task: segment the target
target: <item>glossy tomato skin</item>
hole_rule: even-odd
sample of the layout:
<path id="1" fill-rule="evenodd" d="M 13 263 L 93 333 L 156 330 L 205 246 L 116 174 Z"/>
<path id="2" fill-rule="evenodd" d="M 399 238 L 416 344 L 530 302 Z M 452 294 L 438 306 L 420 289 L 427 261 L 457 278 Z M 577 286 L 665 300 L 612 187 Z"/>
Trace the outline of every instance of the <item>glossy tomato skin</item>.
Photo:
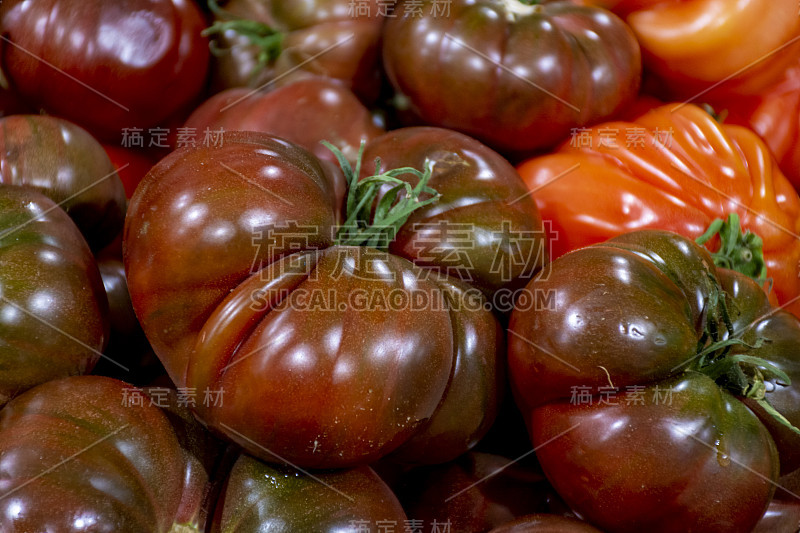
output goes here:
<path id="1" fill-rule="evenodd" d="M 87 131 L 66 120 L 41 115 L 14 115 L 0 119 L 0 183 L 31 187 L 45 194 L 69 214 L 94 250 L 99 250 L 120 233 L 124 221 L 126 205 L 124 189 L 114 167 L 100 145 Z"/>
<path id="2" fill-rule="evenodd" d="M 750 532 L 765 511 L 773 493 L 779 467 L 774 442 L 757 417 L 738 400 L 701 374 L 688 373 L 642 388 L 644 403 L 628 402 L 621 398 L 616 405 L 553 403 L 533 409 L 530 421 L 532 440 L 545 473 L 559 493 L 572 508 L 590 522 L 605 531 L 617 532 L 652 531 L 656 532 L 681 531 Z M 657 385 L 660 391 L 671 390 L 671 401 L 658 400 Z"/>
<path id="3" fill-rule="evenodd" d="M 726 113 L 725 122 L 743 125 L 750 128 L 762 137 L 779 163 L 781 170 L 792 183 L 796 189 L 800 190 L 800 62 L 796 61 L 785 69 L 778 80 L 752 95 L 722 94 L 710 94 L 706 100 L 720 113 Z"/>
<path id="4" fill-rule="evenodd" d="M 197 415 L 217 432 L 242 445 L 249 453 L 268 461 L 290 461 L 305 467 L 331 468 L 365 464 L 386 455 L 414 436 L 420 439 L 402 454 L 405 461 L 447 460 L 469 449 L 488 428 L 493 418 L 501 375 L 498 354 L 503 348 L 502 333 L 479 291 L 425 271 L 403 258 L 368 248 L 332 245 L 333 226 L 338 208 L 324 168 L 310 153 L 286 141 L 253 132 L 227 133 L 221 146 L 179 150 L 155 166 L 133 197 L 126 226 L 125 261 L 132 301 L 149 340 L 177 384 L 201 391 L 224 391 L 224 402 L 197 405 Z M 472 344 L 478 334 L 483 343 Z"/>
<path id="5" fill-rule="evenodd" d="M 274 0 L 231 0 L 220 3 L 225 12 L 249 20 L 258 21 L 284 34 L 280 54 L 274 62 L 261 67 L 257 60 L 260 50 L 246 38 L 229 29 L 215 39 L 216 46 L 222 50 L 215 57 L 214 85 L 221 89 L 239 87 L 265 87 L 274 83 L 280 84 L 310 75 L 328 77 L 341 82 L 366 101 L 374 101 L 380 87 L 379 46 L 384 19 L 383 14 L 386 9 L 377 0 L 370 0 L 355 4 L 346 0 L 316 0 L 309 2 L 289 2 Z M 222 14 L 218 20 L 228 20 Z"/>
<path id="6" fill-rule="evenodd" d="M 645 65 L 659 76 L 668 86 L 673 98 L 702 98 L 708 90 L 718 87 L 722 91 L 756 91 L 776 76 L 797 53 L 797 45 L 791 46 L 800 32 L 796 3 L 791 0 L 752 0 L 744 2 L 730 2 L 726 0 L 690 0 L 678 2 L 670 0 L 579 0 L 584 4 L 608 8 L 623 17 L 633 30 L 641 45 Z"/>
<path id="7" fill-rule="evenodd" d="M 126 198 L 130 199 L 139 183 L 156 162 L 149 154 L 130 148 L 119 146 L 104 144 L 103 147 L 117 172 L 122 182 Z"/>
<path id="8" fill-rule="evenodd" d="M 402 483 L 403 490 L 398 490 L 408 515 L 426 524 L 450 522 L 451 531 L 484 532 L 528 514 L 548 511 L 548 499 L 555 493 L 531 456 L 521 462 L 491 454 L 470 452 L 449 463 L 416 469 L 407 474 Z"/>
<path id="9" fill-rule="evenodd" d="M 4 228 L 0 238 L 0 262 L 3 266 L 0 281 L 3 302 L 0 317 L 0 336 L 4 339 L 0 355 L 2 370 L 0 374 L 0 406 L 14 396 L 40 383 L 66 376 L 86 373 L 91 371 L 108 341 L 109 328 L 107 299 L 96 263 L 84 239 L 70 218 L 49 199 L 35 191 L 8 185 L 0 185 L 0 227 Z"/>
<path id="10" fill-rule="evenodd" d="M 268 465 L 242 453 L 235 463 L 229 475 L 222 495 L 216 504 L 214 519 L 209 531 L 213 533 L 243 533 L 252 532 L 289 533 L 299 531 L 313 531 L 323 533 L 366 531 L 377 531 L 377 523 L 393 524 L 401 528 L 407 518 L 396 497 L 372 469 L 366 466 L 347 470 L 323 472 L 310 476 L 295 469 Z"/>
<path id="11" fill-rule="evenodd" d="M 399 4 L 395 18 L 387 20 L 384 39 L 383 58 L 387 73 L 396 90 L 408 98 L 412 111 L 428 123 L 464 132 L 503 152 L 524 152 L 552 146 L 570 134 L 570 129 L 610 117 L 634 99 L 638 91 L 641 69 L 639 48 L 634 36 L 623 22 L 606 10 L 578 6 L 569 2 L 555 2 L 534 6 L 494 0 L 458 0 L 448 4 L 449 14 L 437 14 L 433 1 L 422 2 L 423 16 L 415 16 L 407 2 Z"/>
<path id="12" fill-rule="evenodd" d="M 257 265 L 271 262 L 295 248 L 323 248 L 330 245 L 333 234 L 334 210 L 329 176 L 312 155 L 293 144 L 261 134 L 230 132 L 225 134 L 222 146 L 179 149 L 156 165 L 141 184 L 130 203 L 125 229 L 124 258 L 133 305 L 148 338 L 177 386 L 185 386 L 189 357 L 203 323 L 231 288 L 249 276 Z M 299 229 L 292 229 L 287 221 L 295 222 Z M 304 227 L 313 228 L 312 233 L 303 233 Z"/>
<path id="13" fill-rule="evenodd" d="M 153 405 L 124 405 L 125 391 L 136 390 L 117 380 L 94 376 L 81 376 L 61 379 L 41 385 L 20 396 L 7 405 L 0 415 L 0 489 L 7 496 L 0 501 L 0 526 L 4 532 L 52 531 L 75 532 L 88 530 L 139 533 L 143 531 L 165 533 L 172 527 L 180 501 L 184 460 L 183 452 L 166 417 Z"/>
<path id="14" fill-rule="evenodd" d="M 563 145 L 553 154 L 531 159 L 517 167 L 528 186 L 544 220 L 552 223 L 551 246 L 554 256 L 630 231 L 648 228 L 660 228 L 693 238 L 700 236 L 715 218 L 726 219 L 730 213 L 738 214 L 743 228 L 761 236 L 768 276 L 779 301 L 797 315 L 800 301 L 790 303 L 800 292 L 800 240 L 794 236 L 800 232 L 800 199 L 790 183 L 781 173 L 765 144 L 749 130 L 739 126 L 719 124 L 706 112 L 693 105 L 668 104 L 652 110 L 630 122 L 611 122 L 596 126 Z M 593 191 L 593 194 L 576 194 L 575 191 Z"/>
<path id="15" fill-rule="evenodd" d="M 553 295 L 555 302 L 553 308 L 519 307 L 512 313 L 509 325 L 509 370 L 520 404 L 530 407 L 569 396 L 576 384 L 594 389 L 608 385 L 608 374 L 617 387 L 622 388 L 663 378 L 694 356 L 704 320 L 687 295 L 705 294 L 704 286 L 684 290 L 679 282 L 633 250 L 607 243 L 567 254 L 530 283 L 527 289 Z M 658 238 L 649 237 L 651 242 L 673 238 L 665 232 L 657 232 Z M 695 245 L 693 256 L 703 257 L 702 251 Z M 701 271 L 697 266 L 701 261 L 694 261 L 694 270 Z"/>
<path id="16" fill-rule="evenodd" d="M 500 308 L 499 300 L 519 289 L 547 262 L 548 254 L 543 226 L 537 210 L 524 184 L 512 166 L 501 156 L 480 142 L 454 131 L 429 127 L 412 127 L 392 131 L 370 142 L 365 149 L 361 175 L 365 178 L 373 173 L 375 159 L 380 158 L 382 168 L 411 167 L 421 169 L 427 164 L 433 164 L 432 177 L 428 184 L 442 195 L 437 202 L 414 212 L 401 228 L 389 250 L 406 258 L 418 265 L 436 269 L 444 274 L 458 278 L 479 288 Z M 398 177 L 416 186 L 417 178 L 409 173 Z M 493 298 L 498 291 L 504 293 Z"/>
<path id="17" fill-rule="evenodd" d="M 195 128 L 199 134 L 207 128 L 211 130 L 231 130 L 260 131 L 278 136 L 304 147 L 319 158 L 336 163 L 336 157 L 319 141 L 326 140 L 341 150 L 349 161 L 355 161 L 362 141 L 369 141 L 383 133 L 383 129 L 375 125 L 368 109 L 341 83 L 321 77 L 311 77 L 296 81 L 268 92 L 257 92 L 244 88 L 229 89 L 213 96 L 194 111 L 185 124 L 187 128 Z"/>
<path id="18" fill-rule="evenodd" d="M 766 397 L 772 406 L 796 427 L 800 426 L 800 358 L 797 352 L 797 347 L 800 340 L 800 322 L 793 314 L 772 307 L 760 287 L 750 279 L 739 273 L 725 269 L 717 269 L 721 285 L 731 296 L 734 304 L 731 313 L 734 332 L 751 345 L 760 341 L 764 344 L 756 349 L 747 349 L 748 353 L 768 361 L 787 374 L 791 380 L 791 385 L 779 385 L 773 380 L 768 385 Z M 778 422 L 753 400 L 748 399 L 744 402 L 755 412 L 770 431 L 777 444 L 781 462 L 781 475 L 786 475 L 800 468 L 800 436 Z M 743 348 L 735 347 L 731 353 L 741 352 Z"/>
<path id="19" fill-rule="evenodd" d="M 778 451 L 769 429 L 744 403 L 692 366 L 708 332 L 723 337 L 715 302 L 720 295 L 715 268 L 707 251 L 688 239 L 669 232 L 651 230 L 624 234 L 603 243 L 568 253 L 552 263 L 547 273 L 531 281 L 527 290 L 550 290 L 556 294 L 554 309 L 515 309 L 510 321 L 509 370 L 514 391 L 523 413 L 527 413 L 531 438 L 545 474 L 568 505 L 588 521 L 606 531 L 750 531 L 766 509 L 779 472 Z M 729 306 L 749 313 L 768 300 L 759 287 L 750 281 L 755 300 L 735 294 Z M 768 356 L 751 349 L 747 354 Z"/>
<path id="20" fill-rule="evenodd" d="M 116 140 L 123 128 L 145 128 L 157 124 L 197 96 L 202 89 L 208 68 L 209 53 L 207 42 L 200 34 L 206 23 L 194 2 L 179 0 L 125 0 L 121 2 L 70 0 L 49 0 L 34 3 L 15 0 L 6 2 L 0 8 L 0 27 L 6 39 L 0 48 L 3 72 L 12 86 L 34 106 L 76 122 L 99 137 Z"/>
<path id="21" fill-rule="evenodd" d="M 769 507 L 753 532 L 754 533 L 796 533 L 800 527 L 800 505 L 795 498 L 789 499 L 780 499 L 776 497 L 770 503 Z"/>

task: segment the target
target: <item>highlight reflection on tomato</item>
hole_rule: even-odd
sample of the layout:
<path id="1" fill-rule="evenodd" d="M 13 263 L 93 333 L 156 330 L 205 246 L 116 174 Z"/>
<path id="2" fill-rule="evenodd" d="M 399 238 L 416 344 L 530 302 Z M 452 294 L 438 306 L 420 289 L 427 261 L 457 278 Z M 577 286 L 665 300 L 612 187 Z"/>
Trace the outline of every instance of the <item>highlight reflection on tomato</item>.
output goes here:
<path id="1" fill-rule="evenodd" d="M 470 448 L 488 429 L 495 414 L 501 375 L 499 352 L 504 348 L 502 332 L 480 293 L 457 280 L 425 271 L 407 260 L 371 247 L 333 239 L 338 207 L 326 168 L 306 150 L 281 139 L 254 132 L 226 132 L 221 145 L 177 150 L 154 167 L 136 191 L 129 208 L 124 240 L 126 269 L 133 304 L 148 338 L 178 387 L 226 391 L 221 405 L 197 405 L 196 412 L 208 425 L 265 461 L 276 460 L 267 450 L 304 467 L 343 467 L 369 463 L 395 450 L 407 462 L 449 460 Z"/>
<path id="2" fill-rule="evenodd" d="M 733 284 L 722 283 L 707 251 L 683 236 L 658 230 L 645 230 L 621 235 L 606 242 L 573 251 L 552 262 L 548 274 L 537 277 L 526 288 L 555 293 L 555 308 L 514 311 L 510 321 L 509 370 L 518 404 L 527 416 L 532 441 L 545 474 L 569 506 L 596 526 L 608 531 L 750 531 L 762 516 L 774 492 L 780 464 L 776 443 L 784 439 L 782 424 L 762 410 L 784 404 L 779 388 L 794 396 L 799 385 L 781 371 L 795 372 L 800 329 L 791 314 L 772 309 L 757 283 L 742 275 L 735 281 L 743 286 L 726 294 L 723 289 Z M 769 327 L 774 318 L 793 319 L 792 329 Z M 786 415 L 798 424 L 797 406 L 789 406 Z M 796 448 L 800 435 L 795 428 L 788 442 Z M 796 468 L 796 458 L 787 455 L 786 468 Z M 747 405 L 762 409 L 757 415 Z"/>
<path id="3" fill-rule="evenodd" d="M 668 230 L 693 238 L 701 236 L 715 219 L 726 219 L 733 213 L 738 215 L 743 230 L 748 230 L 761 238 L 768 277 L 779 302 L 788 304 L 788 309 L 798 315 L 800 311 L 800 238 L 800 199 L 789 181 L 784 177 L 764 142 L 750 130 L 736 125 L 720 124 L 700 107 L 675 103 L 660 106 L 628 122 L 608 122 L 580 131 L 554 153 L 525 161 L 517 168 L 528 186 L 544 220 L 552 222 L 551 244 L 554 256 L 630 231 L 648 228 Z M 716 249 L 719 239 L 709 241 L 709 249 Z M 736 251 L 742 247 L 734 242 Z"/>

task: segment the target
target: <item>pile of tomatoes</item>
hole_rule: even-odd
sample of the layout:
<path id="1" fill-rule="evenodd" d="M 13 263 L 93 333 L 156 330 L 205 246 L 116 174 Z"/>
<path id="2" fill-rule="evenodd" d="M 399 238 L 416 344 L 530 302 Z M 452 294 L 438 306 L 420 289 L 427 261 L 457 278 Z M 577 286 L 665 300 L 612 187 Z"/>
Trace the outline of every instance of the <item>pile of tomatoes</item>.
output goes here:
<path id="1" fill-rule="evenodd" d="M 0 4 L 0 532 L 186 532 L 485 533 L 570 532 L 799 532 L 800 508 L 800 14 L 796 0 L 3 0 Z"/>

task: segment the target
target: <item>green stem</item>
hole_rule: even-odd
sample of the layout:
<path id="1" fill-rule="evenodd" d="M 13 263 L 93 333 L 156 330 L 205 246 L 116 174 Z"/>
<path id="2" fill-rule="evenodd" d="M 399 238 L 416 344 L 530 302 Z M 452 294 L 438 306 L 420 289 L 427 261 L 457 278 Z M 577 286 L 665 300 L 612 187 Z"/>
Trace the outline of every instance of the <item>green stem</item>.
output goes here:
<path id="1" fill-rule="evenodd" d="M 321 142 L 335 155 L 344 174 L 348 187 L 346 202 L 346 219 L 338 231 L 335 241 L 337 245 L 368 246 L 386 251 L 399 230 L 414 211 L 438 201 L 440 196 L 437 191 L 427 185 L 432 175 L 432 164 L 427 161 L 423 172 L 411 167 L 403 167 L 382 172 L 380 158 L 375 161 L 375 174 L 359 180 L 365 143 L 361 144 L 354 169 L 339 149 L 326 141 Z M 396 177 L 405 174 L 412 174 L 418 178 L 418 184 L 413 187 L 407 182 Z M 378 200 L 378 196 L 387 185 L 391 187 Z"/>
<path id="2" fill-rule="evenodd" d="M 726 221 L 719 219 L 714 220 L 704 234 L 696 239 L 697 244 L 703 245 L 718 234 L 720 241 L 719 250 L 711 254 L 716 266 L 734 270 L 746 275 L 760 284 L 767 281 L 767 269 L 763 254 L 763 240 L 755 234 L 748 231 L 741 232 L 739 216 L 733 212 Z"/>
<path id="3" fill-rule="evenodd" d="M 222 35 L 231 30 L 244 37 L 258 49 L 257 60 L 258 65 L 254 68 L 253 75 L 277 59 L 281 52 L 284 34 L 259 21 L 243 19 L 221 8 L 215 0 L 208 0 L 209 8 L 217 18 L 227 20 L 218 20 L 208 28 L 204 29 L 200 34 L 206 37 Z M 226 50 L 218 46 L 213 38 L 209 43 L 210 50 L 216 57 L 224 54 Z"/>

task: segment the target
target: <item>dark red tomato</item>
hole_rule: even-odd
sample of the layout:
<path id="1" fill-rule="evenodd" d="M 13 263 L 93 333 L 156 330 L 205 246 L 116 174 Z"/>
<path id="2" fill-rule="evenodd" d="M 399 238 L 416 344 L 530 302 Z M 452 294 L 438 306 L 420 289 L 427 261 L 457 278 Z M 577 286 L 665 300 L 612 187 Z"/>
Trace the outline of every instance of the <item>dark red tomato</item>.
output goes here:
<path id="1" fill-rule="evenodd" d="M 460 0 L 445 2 L 427 1 L 399 3 L 396 16 L 387 21 L 383 43 L 383 58 L 388 75 L 397 91 L 408 98 L 412 110 L 429 124 L 455 129 L 473 136 L 502 152 L 524 152 L 552 146 L 568 136 L 571 129 L 610 117 L 636 98 L 640 82 L 641 62 L 638 44 L 630 29 L 616 16 L 604 9 L 583 7 L 564 1 L 529 5 L 517 0 Z M 440 13 L 446 3 L 447 13 Z"/>
<path id="2" fill-rule="evenodd" d="M 84 235 L 92 248 L 98 251 L 120 233 L 124 220 L 126 205 L 124 190 L 114 167 L 98 142 L 87 132 L 74 124 L 62 119 L 36 115 L 14 115 L 0 119 L 0 183 L 25 186 L 35 189 L 46 195 L 67 212 Z"/>
<path id="3" fill-rule="evenodd" d="M 776 497 L 771 501 L 767 510 L 752 533 L 797 533 L 800 529 L 800 502 L 798 498 L 784 499 L 780 499 Z"/>
<path id="4" fill-rule="evenodd" d="M 554 515 L 540 514 L 521 518 L 513 522 L 491 530 L 491 533 L 603 533 L 589 524 L 573 518 L 563 517 Z"/>
<path id="5" fill-rule="evenodd" d="M 122 182 L 124 189 L 126 198 L 131 198 L 138 184 L 156 162 L 153 158 L 143 152 L 128 148 L 106 144 L 103 147 L 117 172 Z"/>
<path id="6" fill-rule="evenodd" d="M 781 438 L 740 400 L 769 400 L 780 406 L 781 400 L 771 379 L 770 365 L 780 367 L 797 352 L 763 328 L 755 328 L 764 345 L 760 350 L 748 331 L 735 331 L 740 322 L 767 300 L 756 283 L 743 275 L 738 281 L 748 286 L 732 295 L 723 292 L 709 253 L 689 239 L 673 233 L 649 230 L 624 234 L 606 242 L 570 252 L 553 262 L 548 272 L 533 280 L 526 289 L 553 294 L 552 307 L 516 309 L 510 320 L 509 369 L 516 396 L 528 418 L 531 437 L 544 472 L 562 498 L 579 515 L 605 531 L 693 531 L 714 532 L 751 531 L 767 508 L 779 473 L 779 457 L 773 437 Z M 724 344 L 733 336 L 740 342 L 732 347 Z M 744 360 L 742 355 L 766 358 L 762 361 Z M 796 419 L 796 406 L 786 413 Z"/>
<path id="7" fill-rule="evenodd" d="M 278 533 L 304 532 L 339 533 L 378 532 L 392 526 L 398 532 L 404 527 L 406 515 L 394 494 L 370 467 L 364 466 L 349 470 L 322 472 L 312 475 L 287 467 L 270 466 L 246 455 L 240 455 L 226 481 L 224 492 L 216 503 L 216 508 L 210 533 L 256 532 L 266 531 Z"/>
<path id="8" fill-rule="evenodd" d="M 108 341 L 108 306 L 104 289 L 95 261 L 84 239 L 70 218 L 50 200 L 36 191 L 8 185 L 0 185 L 0 276 L 0 377 L 0 406 L 14 396 L 38 384 L 57 378 L 91 371 Z"/>
<path id="9" fill-rule="evenodd" d="M 743 275 L 726 269 L 718 269 L 718 277 L 723 288 L 738 304 L 731 311 L 734 332 L 749 344 L 755 344 L 758 338 L 768 340 L 759 348 L 745 350 L 748 354 L 763 358 L 779 368 L 792 380 L 793 386 L 783 386 L 772 380 L 768 385 L 770 404 L 796 427 L 800 427 L 800 379 L 800 355 L 797 350 L 800 340 L 800 321 L 792 314 L 783 310 L 773 308 L 762 290 Z M 776 442 L 780 457 L 782 476 L 800 468 L 800 435 L 779 423 L 754 401 L 749 399 L 744 402 L 754 411 L 769 429 Z M 734 347 L 731 352 L 738 353 L 742 348 Z"/>
<path id="10" fill-rule="evenodd" d="M 387 3 L 376 0 L 354 2 L 350 0 L 316 0 L 303 2 L 270 0 L 230 0 L 218 2 L 223 6 L 216 14 L 216 23 L 212 45 L 217 50 L 215 60 L 214 85 L 219 89 L 238 87 L 261 87 L 274 83 L 279 84 L 309 75 L 330 77 L 340 81 L 366 101 L 374 100 L 380 87 L 379 46 Z M 237 19 L 245 20 L 246 31 L 236 31 Z"/>
<path id="11" fill-rule="evenodd" d="M 480 293 L 451 278 L 437 279 L 405 259 L 372 248 L 332 244 L 338 206 L 326 169 L 307 150 L 283 140 L 256 132 L 229 132 L 219 146 L 200 146 L 176 151 L 153 168 L 132 198 L 125 231 L 125 261 L 132 300 L 145 332 L 176 385 L 224 393 L 224 401 L 197 405 L 197 413 L 208 425 L 264 460 L 286 460 L 310 467 L 339 467 L 375 461 L 415 437 L 433 450 L 421 449 L 426 456 L 452 458 L 467 450 L 489 426 L 494 415 L 499 377 L 497 351 L 502 348 L 502 336 Z M 403 456 L 406 461 L 425 461 L 425 457 Z"/>
<path id="12" fill-rule="evenodd" d="M 441 524 L 449 523 L 453 532 L 484 532 L 528 514 L 540 512 L 549 512 L 548 500 L 554 492 L 533 459 L 521 463 L 496 455 L 471 452 L 450 463 L 417 469 L 406 476 L 403 482 L 406 494 L 401 494 L 401 500 L 409 516 L 421 521 L 428 527 L 435 521 Z"/>
<path id="13" fill-rule="evenodd" d="M 362 141 L 369 141 L 383 133 L 383 129 L 375 125 L 369 111 L 346 87 L 334 81 L 317 77 L 297 81 L 266 93 L 243 88 L 229 90 L 216 94 L 198 108 L 187 120 L 186 127 L 194 130 L 200 143 L 204 137 L 204 130 L 227 130 L 260 131 L 284 138 L 305 148 L 321 159 L 337 162 L 332 152 L 322 145 L 319 141 L 327 140 L 342 151 L 350 161 L 355 161 Z"/>
<path id="14" fill-rule="evenodd" d="M 22 100 L 15 92 L 2 87 L 2 83 L 0 83 L 0 117 L 16 114 L 24 114 L 32 112 L 31 107 L 25 104 Z M 0 82 L 2 82 L 2 74 L 0 71 Z"/>
<path id="15" fill-rule="evenodd" d="M 0 66 L 11 87 L 19 92 L 32 105 L 73 121 L 102 138 L 117 140 L 123 128 L 153 126 L 197 96 L 203 88 L 209 61 L 207 42 L 200 34 L 206 22 L 194 2 L 185 0 L 124 0 L 111 2 L 100 0 L 47 0 L 32 2 L 25 0 L 6 0 L 0 7 L 0 31 L 4 39 L 0 43 Z"/>
<path id="16" fill-rule="evenodd" d="M 119 381 L 98 376 L 80 376 L 49 382 L 27 392 L 8 404 L 0 413 L 0 516 L 0 529 L 8 533 L 40 531 L 78 532 L 83 531 L 112 531 L 122 533 L 168 533 L 173 526 L 181 498 L 185 460 L 184 454 L 167 419 L 158 408 L 144 401 L 142 406 L 125 402 L 134 389 Z"/>
<path id="17" fill-rule="evenodd" d="M 474 139 L 453 131 L 438 128 L 416 127 L 391 131 L 366 145 L 361 173 L 365 177 L 374 172 L 374 159 L 379 158 L 384 168 L 414 167 L 421 168 L 426 164 L 433 164 L 433 176 L 428 184 L 442 194 L 437 202 L 415 211 L 402 227 L 390 247 L 391 251 L 412 261 L 417 265 L 434 268 L 447 275 L 459 278 L 479 288 L 492 298 L 492 304 L 497 309 L 509 312 L 514 300 L 514 291 L 522 287 L 547 261 L 545 232 L 537 209 L 524 183 L 514 169 L 503 157 Z M 415 186 L 419 179 L 409 173 L 399 177 Z"/>

